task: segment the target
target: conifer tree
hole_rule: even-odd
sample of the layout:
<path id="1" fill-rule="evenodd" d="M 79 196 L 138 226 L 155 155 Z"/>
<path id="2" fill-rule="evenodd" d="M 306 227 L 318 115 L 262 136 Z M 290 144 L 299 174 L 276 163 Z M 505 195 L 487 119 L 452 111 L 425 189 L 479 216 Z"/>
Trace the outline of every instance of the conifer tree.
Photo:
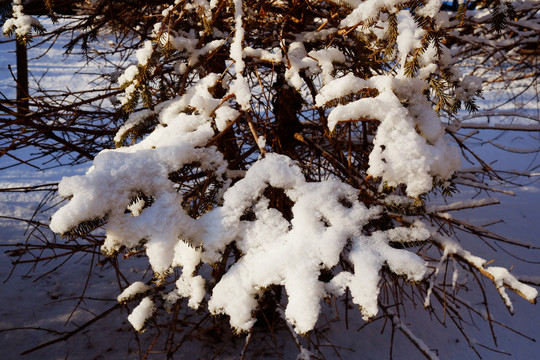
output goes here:
<path id="1" fill-rule="evenodd" d="M 51 127 L 63 132 L 61 139 L 51 130 L 48 137 L 62 146 L 46 153 L 76 153 L 76 162 L 91 159 L 92 166 L 85 175 L 62 179 L 57 193 L 68 200 L 52 217 L 50 227 L 66 241 L 90 244 L 101 252 L 104 262 L 145 255 L 154 273 L 153 282 L 124 284 L 118 302 L 133 305 L 128 319 L 138 332 L 154 326 L 168 333 L 162 345 L 170 358 L 178 349 L 174 336 L 186 297 L 189 308 L 219 316 L 220 331 L 231 326 L 236 333 L 248 334 L 244 352 L 257 325 L 270 332 L 275 321 L 288 325 L 301 353 L 307 351 L 295 334 L 311 335 L 326 302 L 356 304 L 365 322 L 382 316 L 406 336 L 426 358 L 436 358 L 436 344 L 424 344 L 402 321 L 401 309 L 414 304 L 436 315 L 446 313 L 461 331 L 459 306 L 472 308 L 455 295 L 463 272 L 491 281 L 510 311 L 514 311 L 507 290 L 536 303 L 537 290 L 502 267 L 492 266 L 451 236 L 456 227 L 495 241 L 513 241 L 443 214 L 453 206 L 432 206 L 428 200 L 439 197 L 449 202 L 465 176 L 460 173 L 460 153 L 470 151 L 457 134 L 459 125 L 455 119 L 462 110 L 475 113 L 483 85 L 477 76 L 461 74 L 452 45 L 468 56 L 479 49 L 473 45 L 475 19 L 465 3 L 452 15 L 440 10 L 442 1 L 347 0 L 335 1 L 290 0 L 105 1 L 75 2 L 70 11 L 79 14 L 76 25 L 60 29 L 74 33 L 68 52 L 80 46 L 91 60 L 113 54 L 91 52 L 91 44 L 103 36 L 114 40 L 113 56 L 129 60 L 100 92 L 71 110 L 46 104 L 21 122 L 41 136 L 38 118 L 40 111 L 51 119 Z M 497 39 L 512 25 L 536 30 L 538 5 L 531 2 L 497 1 L 475 5 L 487 12 L 481 28 Z M 483 176 L 501 177 L 479 158 L 482 168 L 471 181 L 478 184 Z M 63 110 L 72 116 L 71 126 L 61 127 Z M 470 201 L 465 207 L 485 206 L 493 200 Z M 3 137 L 11 136 L 19 127 L 11 125 L 3 130 Z M 5 34 L 16 30 L 16 19 L 3 27 Z M 35 145 L 32 135 L 18 146 Z M 514 24 L 520 10 L 527 20 Z M 316 347 L 312 356 L 325 357 L 322 350 Z M 48 11 L 54 13 L 54 1 L 46 1 Z M 455 273 L 445 272 L 450 263 Z M 113 105 L 102 104 L 107 97 Z"/>

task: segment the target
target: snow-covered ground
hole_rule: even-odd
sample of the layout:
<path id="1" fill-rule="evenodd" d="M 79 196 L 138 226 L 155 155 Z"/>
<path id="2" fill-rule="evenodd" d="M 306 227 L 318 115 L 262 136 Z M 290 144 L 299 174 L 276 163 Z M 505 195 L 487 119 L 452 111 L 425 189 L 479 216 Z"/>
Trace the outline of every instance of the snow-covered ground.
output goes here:
<path id="1" fill-rule="evenodd" d="M 119 287 L 110 264 L 101 267 L 92 256 L 74 257 L 54 271 L 65 259 L 61 258 L 38 264 L 34 269 L 32 263 L 20 264 L 12 271 L 11 261 L 18 258 L 6 252 L 12 244 L 23 242 L 30 235 L 30 242 L 38 240 L 20 224 L 0 218 L 0 280 L 0 348 L 4 359 L 137 359 L 139 346 L 145 350 L 157 334 L 151 331 L 140 336 L 136 336 L 127 320 L 127 313 L 117 311 L 92 324 L 68 339 L 23 356 L 21 352 L 63 336 L 100 314 L 116 306 Z M 534 177 L 519 179 L 520 186 L 505 186 L 505 190 L 514 191 L 516 196 L 499 194 L 500 205 L 456 212 L 455 216 L 480 225 L 492 224 L 488 228 L 503 235 L 539 246 L 540 182 Z M 343 307 L 338 307 L 340 321 L 335 321 L 337 314 L 329 306 L 318 322 L 334 321 L 327 331 L 318 333 L 320 343 L 327 343 L 326 359 L 337 358 L 333 343 L 343 359 L 374 359 L 389 358 L 391 326 L 380 320 L 359 330 L 364 324 L 356 309 L 349 309 L 346 322 Z M 507 147 L 540 150 L 540 134 L 536 132 L 509 132 L 502 134 L 486 129 L 476 135 L 472 142 L 473 149 L 495 168 L 539 173 L 539 153 L 519 154 L 504 151 L 490 144 L 488 139 Z M 405 319 L 412 331 L 443 359 L 474 358 L 474 354 L 458 331 L 450 323 L 445 327 L 430 319 L 420 303 L 417 309 L 410 309 Z M 468 250 L 493 260 L 496 265 L 512 268 L 513 273 L 537 276 L 540 272 L 540 251 L 501 245 L 487 245 L 475 237 L 457 234 Z M 83 73 L 74 74 L 74 70 L 84 68 L 85 62 L 73 60 L 63 62 L 62 49 L 53 48 L 45 56 L 30 62 L 31 70 L 49 88 L 64 88 L 67 84 L 85 86 L 93 75 Z M 487 296 L 492 300 L 492 318 L 540 342 L 540 312 L 538 307 L 510 294 L 515 306 L 515 315 L 511 317 L 491 284 L 486 284 Z M 495 327 L 499 353 L 477 347 L 485 359 L 536 359 L 540 351 L 540 344 L 525 338 L 503 327 Z M 0 188 L 59 181 L 62 176 L 85 171 L 85 165 L 74 169 L 59 168 L 40 173 L 29 167 L 16 167 L 0 171 Z M 29 217 L 45 193 L 0 193 L 0 216 Z M 14 93 L 13 81 L 6 65 L 15 64 L 14 43 L 2 43 L 0 48 L 0 90 L 6 94 Z M 396 333 L 393 354 L 394 359 L 418 359 L 422 356 L 401 333 Z M 489 326 L 477 317 L 471 317 L 467 330 L 479 343 L 493 347 Z M 175 359 L 211 358 L 214 350 L 205 348 L 196 338 L 175 355 Z M 121 262 L 130 281 L 149 280 L 150 274 L 144 261 L 131 259 Z M 219 358 L 239 358 L 245 338 L 239 337 L 227 348 L 221 350 Z M 286 359 L 295 359 L 299 351 L 290 339 L 277 341 Z M 476 299 L 475 306 L 482 309 L 482 293 L 472 285 L 468 299 Z M 455 200 L 475 198 L 477 193 L 464 187 Z M 47 222 L 51 213 L 37 214 L 36 220 Z M 10 163 L 8 158 L 0 157 L 0 168 Z M 87 299 L 74 310 L 83 291 Z M 161 353 L 154 353 L 149 358 L 160 359 L 166 357 Z M 267 358 L 277 358 L 276 354 L 269 354 Z M 30 58 L 39 54 L 33 51 Z M 298 338 L 305 344 L 307 339 Z"/>

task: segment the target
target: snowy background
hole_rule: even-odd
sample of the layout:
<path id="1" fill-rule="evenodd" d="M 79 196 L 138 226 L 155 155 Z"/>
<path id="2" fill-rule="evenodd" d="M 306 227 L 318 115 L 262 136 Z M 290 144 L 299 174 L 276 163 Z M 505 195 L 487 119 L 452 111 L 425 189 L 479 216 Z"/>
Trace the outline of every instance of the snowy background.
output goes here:
<path id="1" fill-rule="evenodd" d="M 90 256 L 70 258 L 62 267 L 63 258 L 41 263 L 34 268 L 32 264 L 19 264 L 13 271 L 11 261 L 18 258 L 9 255 L 9 245 L 24 242 L 29 234 L 23 225 L 0 217 L 0 319 L 0 347 L 3 359 L 137 359 L 139 346 L 145 350 L 157 334 L 150 331 L 137 337 L 128 321 L 126 311 L 117 311 L 91 325 L 68 339 L 24 356 L 20 352 L 60 337 L 116 305 L 116 297 L 119 292 L 117 281 L 106 266 L 102 267 Z M 533 177 L 518 180 L 522 186 L 507 185 L 504 189 L 515 192 L 515 196 L 499 194 L 500 205 L 456 212 L 455 216 L 480 225 L 492 224 L 489 229 L 508 237 L 539 246 L 540 183 Z M 346 323 L 343 307 L 338 315 L 331 307 L 324 307 L 325 311 L 318 324 L 333 323 L 318 334 L 320 343 L 328 343 L 327 359 L 337 358 L 334 345 L 343 359 L 374 359 L 389 358 L 390 327 L 379 320 L 365 327 L 356 308 L 349 309 Z M 495 327 L 498 344 L 497 353 L 477 347 L 485 359 L 536 359 L 540 351 L 540 313 L 539 308 L 512 294 L 516 314 L 511 317 L 493 287 L 487 284 L 488 297 L 492 300 L 494 319 L 532 338 L 539 338 L 535 342 L 502 327 Z M 540 149 L 539 132 L 501 132 L 486 130 L 475 135 L 471 142 L 472 148 L 496 169 L 540 172 L 538 153 L 520 154 L 504 151 L 490 144 L 490 140 L 506 147 L 535 150 Z M 66 62 L 61 48 L 54 47 L 42 57 L 42 48 L 29 51 L 31 73 L 44 88 L 82 90 L 90 84 L 98 69 L 89 68 L 83 60 L 72 57 Z M 450 324 L 445 327 L 430 319 L 420 303 L 417 309 L 410 309 L 404 320 L 442 359 L 475 358 L 474 354 L 458 331 Z M 487 245 L 476 238 L 462 235 L 458 238 L 472 253 L 493 260 L 495 265 L 514 268 L 513 273 L 536 276 L 540 273 L 540 252 L 495 244 Z M 13 161 L 3 155 L 0 163 L 0 189 L 59 181 L 63 176 L 83 173 L 88 166 L 74 168 L 56 168 L 44 171 L 24 166 L 7 168 Z M 20 193 L 0 192 L 0 216 L 29 218 L 45 193 Z M 219 358 L 238 358 L 244 343 L 243 336 L 231 340 L 224 349 L 203 348 L 200 339 L 185 343 L 174 359 Z M 14 42 L 2 42 L 0 46 L 0 92 L 13 99 L 14 83 L 7 65 L 15 66 Z M 145 261 L 131 259 L 121 263 L 130 281 L 149 280 L 151 275 Z M 418 359 L 423 357 L 401 333 L 396 333 L 393 355 L 395 359 Z M 467 329 L 477 342 L 493 348 L 489 326 L 474 316 Z M 286 359 L 295 359 L 299 352 L 293 342 L 277 339 L 275 346 L 281 349 Z M 455 200 L 487 197 L 464 187 Z M 467 298 L 478 300 L 474 305 L 481 309 L 482 295 L 476 287 L 471 287 Z M 538 102 L 520 104 L 538 118 Z M 37 214 L 36 220 L 47 222 L 51 212 Z M 498 95 L 489 92 L 484 106 L 488 106 Z M 149 358 L 164 359 L 164 353 L 149 353 Z M 86 300 L 73 311 L 84 291 Z M 246 358 L 262 357 L 261 353 L 252 352 Z M 277 354 L 266 354 L 270 358 L 276 358 Z M 89 288 L 84 289 L 89 275 Z M 31 151 L 18 155 L 28 156 Z"/>

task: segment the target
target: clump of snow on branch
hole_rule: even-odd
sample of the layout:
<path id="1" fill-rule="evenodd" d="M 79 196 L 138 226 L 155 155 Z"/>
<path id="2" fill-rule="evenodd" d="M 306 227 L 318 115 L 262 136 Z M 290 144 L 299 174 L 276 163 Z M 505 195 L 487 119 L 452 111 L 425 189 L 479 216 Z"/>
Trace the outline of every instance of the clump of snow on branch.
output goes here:
<path id="1" fill-rule="evenodd" d="M 139 304 L 132 312 L 128 317 L 128 321 L 132 324 L 133 328 L 138 331 L 143 331 L 146 323 L 153 315 L 157 308 L 153 302 L 150 297 L 145 297 Z"/>
<path id="2" fill-rule="evenodd" d="M 5 35 L 8 35 L 14 32 L 18 40 L 19 39 L 24 39 L 31 34 L 32 29 L 44 29 L 38 19 L 29 15 L 24 14 L 24 9 L 22 4 L 22 0 L 14 0 L 12 6 L 12 17 L 6 20 L 3 25 L 2 30 Z"/>
<path id="3" fill-rule="evenodd" d="M 335 295 L 342 295 L 349 287 L 354 302 L 360 306 L 363 317 L 366 321 L 378 313 L 378 299 L 379 289 L 378 284 L 380 279 L 379 272 L 383 265 L 387 265 L 393 272 L 399 275 L 405 275 L 409 280 L 418 281 L 423 279 L 427 270 L 426 263 L 416 254 L 391 247 L 389 243 L 392 239 L 407 243 L 406 239 L 413 241 L 422 241 L 429 238 L 429 232 L 422 229 L 393 229 L 386 232 L 380 231 L 375 232 L 370 236 L 360 236 L 353 239 L 353 248 L 348 257 L 354 265 L 354 274 L 347 272 L 342 272 L 332 279 L 330 285 Z"/>
<path id="4" fill-rule="evenodd" d="M 230 47 L 230 57 L 235 63 L 236 79 L 231 87 L 230 92 L 235 95 L 237 101 L 243 110 L 247 110 L 249 108 L 249 104 L 251 97 L 251 92 L 246 78 L 244 77 L 243 72 L 245 67 L 245 63 L 243 59 L 243 50 L 242 52 L 244 36 L 243 20 L 242 19 L 244 15 L 243 6 L 243 2 L 240 0 L 234 0 L 234 5 L 235 13 L 234 17 L 235 23 L 235 32 L 234 39 Z"/>
<path id="5" fill-rule="evenodd" d="M 160 115 L 161 125 L 144 140 L 132 146 L 102 152 L 93 160 L 93 165 L 84 176 L 77 176 L 64 179 L 59 187 L 59 193 L 66 197 L 72 196 L 70 203 L 53 215 L 50 226 L 52 230 L 63 234 L 80 223 L 94 219 L 108 218 L 107 235 L 102 249 L 107 252 L 113 252 L 123 246 L 130 248 L 139 244 L 143 238 L 147 241 L 145 245 L 150 262 L 156 272 L 165 273 L 171 266 L 178 237 L 184 234 L 189 238 L 194 230 L 192 225 L 193 219 L 185 214 L 181 206 L 181 197 L 168 177 L 169 173 L 179 169 L 186 164 L 200 161 L 202 170 L 213 171 L 219 176 L 225 172 L 225 163 L 221 154 L 214 148 L 201 147 L 213 136 L 209 115 L 220 103 L 209 94 L 208 88 L 214 85 L 217 80 L 217 74 L 212 74 L 201 80 L 183 96 L 162 104 Z M 126 216 L 125 211 L 131 201 L 139 192 L 155 198 L 154 204 L 136 216 Z M 188 106 L 199 109 L 200 113 L 189 115 L 183 112 Z"/>
<path id="6" fill-rule="evenodd" d="M 119 296 L 118 294 L 117 300 L 119 303 L 123 303 L 128 301 L 132 299 L 138 295 L 146 292 L 151 289 L 151 287 L 141 282 L 138 281 L 133 283 L 125 289 L 124 290 Z"/>
<path id="7" fill-rule="evenodd" d="M 410 52 L 416 48 L 421 48 L 421 40 L 426 31 L 418 27 L 411 13 L 407 9 L 399 12 L 397 16 L 398 26 L 398 35 L 396 40 L 398 51 L 398 61 L 400 65 L 400 71 L 403 72 L 405 68 L 405 63 Z"/>
<path id="8" fill-rule="evenodd" d="M 428 0 L 425 5 L 418 10 L 418 14 L 423 16 L 426 17 L 436 17 L 442 5 L 442 0 Z"/>
<path id="9" fill-rule="evenodd" d="M 122 105 L 127 104 L 135 92 L 138 84 L 136 77 L 139 71 L 136 65 L 130 65 L 118 79 L 119 84 L 125 87 L 123 96 L 120 96 L 120 101 Z"/>
<path id="10" fill-rule="evenodd" d="M 328 116 L 328 126 L 332 131 L 338 122 L 363 119 L 371 119 L 380 121 L 374 141 L 374 150 L 370 153 L 368 174 L 381 178 L 390 186 L 407 184 L 407 194 L 416 197 L 431 190 L 434 177 L 448 179 L 460 167 L 460 159 L 458 149 L 449 145 L 444 136 L 444 129 L 430 102 L 421 94 L 428 84 L 418 79 L 396 78 L 388 76 L 376 76 L 366 80 L 358 78 L 349 73 L 345 77 L 334 80 L 322 88 L 316 99 L 316 105 L 321 106 L 330 101 L 367 88 L 376 88 L 380 94 L 372 98 L 365 98 L 335 107 Z M 408 106 L 404 106 L 400 99 L 407 100 Z"/>
<path id="11" fill-rule="evenodd" d="M 182 274 L 176 282 L 176 294 L 172 293 L 170 299 L 175 299 L 178 297 L 189 298 L 188 304 L 192 309 L 197 309 L 204 298 L 206 294 L 205 286 L 206 282 L 202 276 L 198 275 L 194 275 L 201 261 L 202 253 L 201 249 L 195 249 L 180 239 L 177 243 L 174 249 L 174 255 L 172 267 L 182 267 Z"/>
<path id="12" fill-rule="evenodd" d="M 513 305 L 506 292 L 506 288 L 511 289 L 530 302 L 535 303 L 538 296 L 538 291 L 533 287 L 520 282 L 518 277 L 512 274 L 506 268 L 490 266 L 486 268 L 488 261 L 472 254 L 466 250 L 456 241 L 448 237 L 438 234 L 436 229 L 429 229 L 432 239 L 444 250 L 443 257 L 451 255 L 461 258 L 468 264 L 479 271 L 491 280 L 492 280 L 509 311 L 513 314 Z M 430 302 L 429 297 L 430 292 L 428 290 L 428 295 L 425 300 L 425 305 L 428 306 Z M 436 278 L 432 278 L 431 289 Z M 436 269 L 436 274 L 439 272 Z"/>
<path id="13" fill-rule="evenodd" d="M 217 259 L 220 250 L 233 239 L 244 255 L 223 277 L 214 289 L 209 305 L 210 311 L 228 314 L 231 318 L 231 324 L 241 330 L 249 330 L 255 321 L 250 314 L 257 308 L 256 295 L 261 295 L 263 290 L 270 285 L 283 285 L 288 294 L 288 304 L 285 312 L 287 320 L 294 325 L 297 332 L 304 333 L 312 329 L 318 317 L 321 299 L 326 293 L 324 285 L 318 278 L 322 268 L 330 269 L 338 263 L 340 255 L 349 238 L 359 235 L 362 226 L 381 212 L 379 208 L 367 208 L 355 199 L 356 190 L 345 184 L 335 181 L 312 183 L 305 182 L 299 168 L 284 156 L 268 154 L 266 158 L 260 161 L 249 170 L 244 179 L 227 191 L 223 207 L 207 214 L 200 220 L 209 224 L 207 228 L 211 229 L 203 239 L 210 261 Z M 268 206 L 269 201 L 261 194 L 267 186 L 283 189 L 288 197 L 295 203 L 292 208 L 293 218 L 289 223 L 280 212 Z M 241 216 L 250 207 L 254 212 L 256 221 L 239 221 Z M 344 206 L 341 202 L 348 202 L 350 206 Z"/>

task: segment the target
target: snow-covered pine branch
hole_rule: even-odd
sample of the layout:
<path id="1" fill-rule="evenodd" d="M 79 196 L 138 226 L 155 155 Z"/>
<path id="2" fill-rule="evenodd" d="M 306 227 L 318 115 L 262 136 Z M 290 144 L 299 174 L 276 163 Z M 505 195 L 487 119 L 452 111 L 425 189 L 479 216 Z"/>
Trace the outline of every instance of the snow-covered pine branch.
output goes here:
<path id="1" fill-rule="evenodd" d="M 383 267 L 412 281 L 422 281 L 428 270 L 428 262 L 412 252 L 391 247 L 390 242 L 425 242 L 431 235 L 421 226 L 366 230 L 366 226 L 382 216 L 383 208 L 363 202 L 361 192 L 330 174 L 316 181 L 303 171 L 293 154 L 281 155 L 261 152 L 260 159 L 251 158 L 247 171 L 239 175 L 227 169 L 234 159 L 207 143 L 239 115 L 248 121 L 254 116 L 263 130 L 260 117 L 270 115 L 257 109 L 274 105 L 275 121 L 301 121 L 290 117 L 281 119 L 275 104 L 288 100 L 275 97 L 270 101 L 272 74 L 250 66 L 257 63 L 262 67 L 270 57 L 273 66 L 283 67 L 284 87 L 305 97 L 306 78 L 315 89 L 314 103 L 327 117 L 328 131 L 336 133 L 342 122 L 372 119 L 378 121 L 365 172 L 390 187 L 406 186 L 406 194 L 414 198 L 430 191 L 435 180 L 448 181 L 460 165 L 457 150 L 444 138 L 444 127 L 424 93 L 433 85 L 427 78 L 451 65 L 440 39 L 423 43 L 431 28 L 423 28 L 413 17 L 405 2 L 369 1 L 355 4 L 351 13 L 338 24 L 334 18 L 305 20 L 303 31 L 295 34 L 295 42 L 288 42 L 282 25 L 277 38 L 260 47 L 260 37 L 247 36 L 246 29 L 257 25 L 257 18 L 237 0 L 229 14 L 215 2 L 204 5 L 196 3 L 164 12 L 166 17 L 195 15 L 202 5 L 213 24 L 230 18 L 230 27 L 215 28 L 213 33 L 166 29 L 164 23 L 156 23 L 155 40 L 147 40 L 136 54 L 138 65 L 131 65 L 119 79 L 120 84 L 129 84 L 122 104 L 135 108 L 136 94 L 155 73 L 148 65 L 160 62 L 164 36 L 185 62 L 173 65 L 182 80 L 191 70 L 194 81 L 183 84 L 181 96 L 158 104 L 155 108 L 135 111 L 115 139 L 121 143 L 125 133 L 145 119 L 153 117 L 159 121 L 149 135 L 134 145 L 104 151 L 97 156 L 86 175 L 62 180 L 59 193 L 71 201 L 52 217 L 51 228 L 58 233 L 67 233 L 88 219 L 106 219 L 106 239 L 102 249 L 109 254 L 143 245 L 151 265 L 158 277 L 163 279 L 176 267 L 184 267 L 172 293 L 165 296 L 166 301 L 188 296 L 191 307 L 198 308 L 206 295 L 205 283 L 210 280 L 196 274 L 200 263 L 213 265 L 223 261 L 227 246 L 234 245 L 242 255 L 213 286 L 207 300 L 210 312 L 229 314 L 232 326 L 239 330 L 249 330 L 257 320 L 251 316 L 257 309 L 257 299 L 271 285 L 282 285 L 287 293 L 286 318 L 300 334 L 312 330 L 317 320 L 322 297 L 332 294 L 340 296 L 348 288 L 366 320 L 378 314 L 379 273 Z M 381 67 L 385 75 L 370 76 L 369 71 L 360 76 L 346 70 L 352 60 L 339 50 L 352 38 L 335 32 L 319 33 L 326 24 L 334 23 L 339 28 L 363 25 L 350 31 L 358 40 L 368 33 L 384 41 L 385 35 L 379 31 L 393 12 L 398 12 L 396 47 L 395 72 Z M 195 218 L 184 210 L 192 204 L 182 194 L 182 185 L 171 180 L 171 174 L 194 163 L 220 187 L 209 209 Z M 232 65 L 222 74 L 202 71 L 199 61 L 219 54 L 227 56 Z M 343 255 L 352 265 L 352 272 L 334 270 L 333 278 L 327 284 L 318 279 L 322 269 L 335 269 Z M 272 199 L 265 194 L 269 188 L 279 189 L 288 200 L 288 210 L 271 206 Z M 439 19 L 438 5 L 431 3 L 416 10 L 416 16 Z M 424 54 L 415 72 L 421 76 L 410 78 L 404 75 L 417 50 Z M 153 200 L 135 212 L 129 206 L 131 199 L 139 193 Z M 286 140 L 263 129 L 267 143 Z M 331 104 L 350 95 L 360 98 L 336 106 Z M 445 255 L 461 253 L 444 245 Z M 326 48 L 326 42 L 339 43 L 339 47 Z M 493 279 L 499 279 L 487 269 L 482 271 Z M 140 331 L 141 323 L 138 319 L 133 325 Z M 315 117 L 308 120 L 315 125 L 320 121 Z M 229 89 L 218 94 L 215 87 Z"/>
<path id="2" fill-rule="evenodd" d="M 509 1 L 496 2 L 491 9 L 471 10 L 471 18 L 440 11 L 443 1 L 349 0 L 322 2 L 309 0 L 287 1 L 192 0 L 141 4 L 95 1 L 86 4 L 67 48 L 70 52 L 79 41 L 86 54 L 95 36 L 106 36 L 111 47 L 99 55 L 118 68 L 104 77 L 110 81 L 101 95 L 72 105 L 54 101 L 35 102 L 36 113 L 28 115 L 21 126 L 52 135 L 41 145 L 51 155 L 54 141 L 82 154 L 93 160 L 87 173 L 62 179 L 57 193 L 67 199 L 51 218 L 50 228 L 71 242 L 89 240 L 111 259 L 143 255 L 154 273 L 153 283 L 136 281 L 121 292 L 117 299 L 123 306 L 135 302 L 128 319 L 139 333 L 163 316 L 163 307 L 178 316 L 183 297 L 189 307 L 205 314 L 225 315 L 236 332 L 249 332 L 244 349 L 248 347 L 257 322 L 269 311 L 300 335 L 316 331 L 324 302 L 339 298 L 357 305 L 363 321 L 385 317 L 429 359 L 437 356 L 403 319 L 399 309 L 424 303 L 426 311 L 438 312 L 437 300 L 454 298 L 468 273 L 489 278 L 509 309 L 513 309 L 506 288 L 535 303 L 537 290 L 503 267 L 493 266 L 450 236 L 458 230 L 496 241 L 526 246 L 460 220 L 445 212 L 497 204 L 496 198 L 444 202 L 461 185 L 485 191 L 512 194 L 509 189 L 495 188 L 487 179 L 505 180 L 465 143 L 477 133 L 459 134 L 461 128 L 535 131 L 537 125 L 469 123 L 459 109 L 475 110 L 483 84 L 502 84 L 500 75 L 479 79 L 486 73 L 472 60 L 487 47 L 502 51 L 510 43 L 499 30 L 507 26 L 528 37 L 537 31 L 537 15 L 504 23 L 515 12 L 529 14 L 524 0 L 512 8 Z M 4 27 L 19 29 L 31 20 L 16 6 L 13 18 Z M 466 26 L 479 26 L 485 32 L 487 24 L 494 24 L 490 34 L 481 39 Z M 516 112 L 488 110 L 476 116 L 512 115 Z M 59 136 L 64 128 L 93 137 Z M 302 358 L 312 354 L 292 335 Z M 474 169 L 460 171 L 462 158 L 473 163 Z M 456 64 L 468 50 L 471 64 Z M 451 287 L 445 285 L 447 267 L 451 267 Z M 516 114 L 522 119 L 537 120 L 533 114 Z M 168 338 L 173 340 L 176 323 L 171 324 Z M 5 138 L 16 138 L 16 127 Z M 102 105 L 108 97 L 112 105 Z"/>
<path id="3" fill-rule="evenodd" d="M 23 0 L 13 0 L 12 7 L 12 17 L 7 19 L 3 24 L 2 31 L 4 35 L 9 36 L 15 34 L 17 41 L 24 43 L 28 42 L 31 37 L 32 30 L 39 32 L 44 32 L 44 28 L 36 17 L 24 14 Z"/>

